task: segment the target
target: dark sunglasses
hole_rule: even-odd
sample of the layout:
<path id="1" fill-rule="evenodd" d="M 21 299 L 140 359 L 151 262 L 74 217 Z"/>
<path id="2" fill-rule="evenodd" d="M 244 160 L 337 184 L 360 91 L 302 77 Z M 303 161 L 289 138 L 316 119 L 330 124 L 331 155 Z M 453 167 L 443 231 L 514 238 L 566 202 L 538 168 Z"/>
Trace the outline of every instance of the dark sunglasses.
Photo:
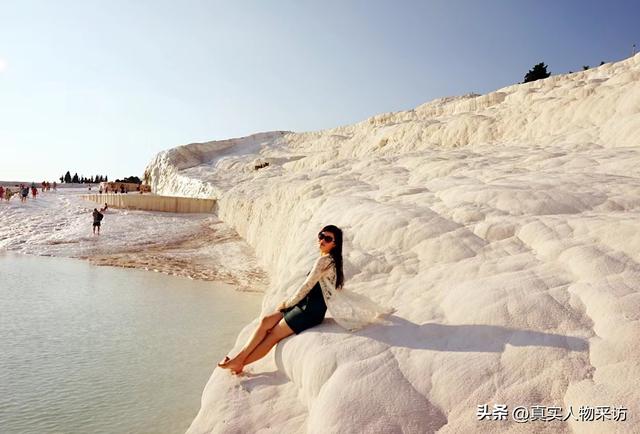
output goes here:
<path id="1" fill-rule="evenodd" d="M 324 240 L 328 243 L 330 243 L 334 241 L 334 238 L 328 235 L 326 235 L 322 232 L 318 233 L 318 239 L 320 240 Z"/>

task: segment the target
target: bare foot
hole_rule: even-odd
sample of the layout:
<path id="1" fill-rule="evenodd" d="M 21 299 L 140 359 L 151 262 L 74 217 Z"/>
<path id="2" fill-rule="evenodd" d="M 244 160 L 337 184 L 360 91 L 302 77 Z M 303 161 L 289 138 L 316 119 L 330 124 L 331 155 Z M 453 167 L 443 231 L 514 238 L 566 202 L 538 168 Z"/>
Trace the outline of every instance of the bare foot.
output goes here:
<path id="1" fill-rule="evenodd" d="M 219 366 L 225 369 L 229 369 L 232 373 L 233 375 L 237 375 L 242 373 L 243 368 L 243 364 L 240 360 L 239 361 L 237 356 L 232 359 L 223 361 L 224 362 L 218 365 Z"/>
<path id="2" fill-rule="evenodd" d="M 225 356 L 225 358 L 220 362 L 218 362 L 217 366 L 225 368 L 228 364 L 230 360 L 231 359 L 227 356 Z"/>

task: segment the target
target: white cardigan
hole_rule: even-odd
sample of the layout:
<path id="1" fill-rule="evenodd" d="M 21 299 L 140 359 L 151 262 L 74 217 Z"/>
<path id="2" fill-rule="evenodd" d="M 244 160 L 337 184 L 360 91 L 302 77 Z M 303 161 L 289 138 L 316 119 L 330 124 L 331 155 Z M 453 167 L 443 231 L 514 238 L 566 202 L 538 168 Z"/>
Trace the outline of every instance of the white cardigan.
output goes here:
<path id="1" fill-rule="evenodd" d="M 327 309 L 338 325 L 350 331 L 355 331 L 369 324 L 384 322 L 383 317 L 395 312 L 394 308 L 383 307 L 367 297 L 344 288 L 336 289 L 336 268 L 332 257 L 327 254 L 319 257 L 315 262 L 313 268 L 297 291 L 285 301 L 285 308 L 294 306 L 308 294 L 318 281 L 320 284 Z"/>

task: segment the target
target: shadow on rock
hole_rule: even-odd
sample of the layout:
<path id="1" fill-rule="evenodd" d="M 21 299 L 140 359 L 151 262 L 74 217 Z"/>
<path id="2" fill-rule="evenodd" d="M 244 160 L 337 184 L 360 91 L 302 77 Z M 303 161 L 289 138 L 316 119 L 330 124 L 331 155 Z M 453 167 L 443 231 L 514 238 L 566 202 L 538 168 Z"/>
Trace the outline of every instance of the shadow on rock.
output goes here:
<path id="1" fill-rule="evenodd" d="M 267 386 L 277 386 L 289 382 L 288 377 L 281 372 L 277 371 L 254 373 L 245 371 L 242 376 L 241 387 L 250 393 L 252 390 Z"/>
<path id="2" fill-rule="evenodd" d="M 535 346 L 560 348 L 570 351 L 587 351 L 589 347 L 588 341 L 582 338 L 550 333 L 517 329 L 499 326 L 475 324 L 455 325 L 445 325 L 434 323 L 416 324 L 394 315 L 386 318 L 392 323 L 388 325 L 373 324 L 351 334 L 367 337 L 395 347 L 441 351 L 466 352 L 503 352 L 507 343 L 514 346 Z M 327 333 L 349 333 L 336 324 L 332 318 L 326 318 L 318 330 Z"/>

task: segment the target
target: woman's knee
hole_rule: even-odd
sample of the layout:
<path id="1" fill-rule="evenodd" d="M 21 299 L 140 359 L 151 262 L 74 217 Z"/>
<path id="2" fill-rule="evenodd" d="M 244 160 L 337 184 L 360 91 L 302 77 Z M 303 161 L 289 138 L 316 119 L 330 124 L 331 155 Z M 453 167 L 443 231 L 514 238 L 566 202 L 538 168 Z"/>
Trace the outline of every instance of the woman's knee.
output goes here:
<path id="1" fill-rule="evenodd" d="M 268 317 L 269 316 L 262 316 L 259 324 L 260 329 L 267 330 L 271 327 L 269 325 L 270 323 Z"/>
<path id="2" fill-rule="evenodd" d="M 260 324 L 260 328 L 268 332 L 275 326 L 277 325 L 280 320 L 283 316 L 283 314 L 279 312 L 275 312 L 261 317 Z"/>

